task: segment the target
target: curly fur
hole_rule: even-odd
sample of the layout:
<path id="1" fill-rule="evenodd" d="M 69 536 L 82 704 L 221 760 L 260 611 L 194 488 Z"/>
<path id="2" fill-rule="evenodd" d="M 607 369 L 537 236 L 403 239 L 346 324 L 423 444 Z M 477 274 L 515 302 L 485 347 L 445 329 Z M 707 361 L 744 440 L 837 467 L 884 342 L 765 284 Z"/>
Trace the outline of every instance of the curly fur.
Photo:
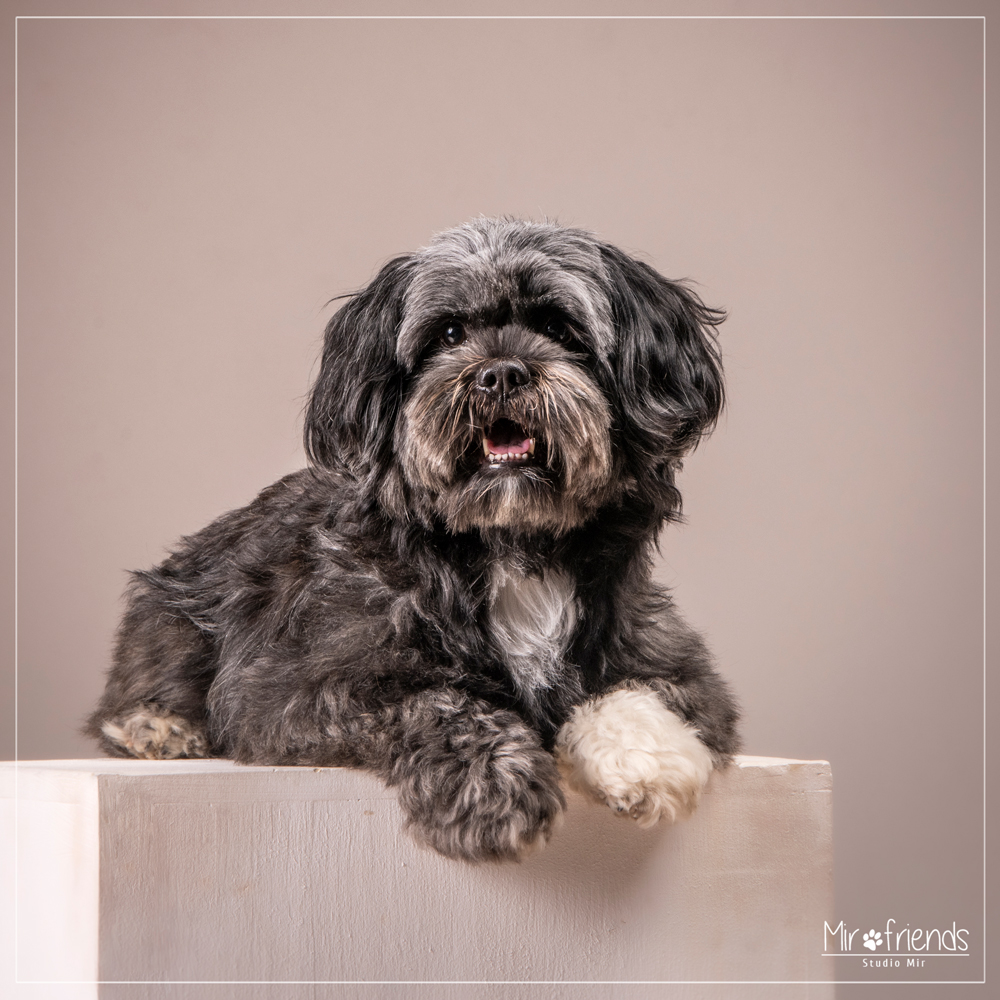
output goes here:
<path id="1" fill-rule="evenodd" d="M 584 231 L 513 220 L 482 219 L 437 236 L 427 248 L 391 261 L 331 319 L 306 419 L 305 438 L 310 465 L 264 490 L 256 500 L 184 540 L 160 567 L 134 574 L 105 693 L 85 728 L 110 755 L 157 757 L 216 755 L 246 763 L 340 765 L 368 769 L 396 788 L 413 837 L 449 856 L 473 861 L 516 858 L 548 839 L 564 803 L 555 754 L 589 793 L 646 821 L 689 811 L 712 764 L 723 765 L 738 748 L 737 709 L 702 640 L 678 617 L 669 595 L 651 581 L 651 559 L 659 529 L 681 510 L 675 477 L 681 459 L 712 426 L 723 404 L 722 372 L 711 329 L 723 319 L 689 290 Z"/>

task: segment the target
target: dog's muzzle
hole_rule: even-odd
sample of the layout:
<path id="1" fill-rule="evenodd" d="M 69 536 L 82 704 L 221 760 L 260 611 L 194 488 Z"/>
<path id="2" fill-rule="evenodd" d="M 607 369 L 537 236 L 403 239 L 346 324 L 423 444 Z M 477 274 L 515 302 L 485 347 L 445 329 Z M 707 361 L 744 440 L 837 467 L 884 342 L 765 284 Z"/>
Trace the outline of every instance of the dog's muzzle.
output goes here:
<path id="1" fill-rule="evenodd" d="M 491 468 L 531 465 L 535 464 L 537 438 L 530 430 L 516 420 L 508 417 L 498 417 L 485 423 L 482 436 L 482 446 L 485 459 L 483 464 Z M 481 405 L 494 413 L 503 412 L 523 388 L 531 386 L 532 376 L 526 364 L 517 358 L 493 358 L 482 365 L 475 376 L 475 391 Z"/>

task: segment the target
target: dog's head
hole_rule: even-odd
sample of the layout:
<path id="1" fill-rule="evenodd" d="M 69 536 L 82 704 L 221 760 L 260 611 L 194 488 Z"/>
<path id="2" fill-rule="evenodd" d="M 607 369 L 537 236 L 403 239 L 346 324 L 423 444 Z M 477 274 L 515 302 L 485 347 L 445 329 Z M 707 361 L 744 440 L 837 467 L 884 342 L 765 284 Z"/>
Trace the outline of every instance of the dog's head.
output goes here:
<path id="1" fill-rule="evenodd" d="M 602 508 L 632 499 L 658 519 L 672 514 L 680 503 L 672 478 L 681 456 L 714 424 L 724 400 L 721 369 L 711 330 L 724 318 L 683 285 L 666 280 L 649 267 L 581 230 L 512 220 L 482 219 L 438 235 L 427 248 L 389 262 L 372 281 L 333 317 L 327 329 L 321 370 L 310 401 L 306 423 L 306 450 L 316 465 L 343 470 L 370 485 L 389 514 L 441 521 L 452 531 L 499 528 L 525 533 L 562 532 L 584 523 Z"/>

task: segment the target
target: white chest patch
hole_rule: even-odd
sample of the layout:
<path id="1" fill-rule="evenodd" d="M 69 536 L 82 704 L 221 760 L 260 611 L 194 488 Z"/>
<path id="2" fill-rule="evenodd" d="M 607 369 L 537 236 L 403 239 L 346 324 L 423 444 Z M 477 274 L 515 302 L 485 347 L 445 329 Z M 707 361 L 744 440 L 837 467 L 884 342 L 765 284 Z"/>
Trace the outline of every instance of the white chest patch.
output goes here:
<path id="1" fill-rule="evenodd" d="M 538 691 L 552 686 L 577 620 L 577 605 L 573 583 L 568 575 L 560 571 L 546 571 L 542 577 L 522 575 L 519 570 L 499 564 L 493 570 L 491 582 L 492 598 L 490 613 L 491 630 L 494 642 L 510 670 L 516 686 L 523 696 L 532 699 Z"/>

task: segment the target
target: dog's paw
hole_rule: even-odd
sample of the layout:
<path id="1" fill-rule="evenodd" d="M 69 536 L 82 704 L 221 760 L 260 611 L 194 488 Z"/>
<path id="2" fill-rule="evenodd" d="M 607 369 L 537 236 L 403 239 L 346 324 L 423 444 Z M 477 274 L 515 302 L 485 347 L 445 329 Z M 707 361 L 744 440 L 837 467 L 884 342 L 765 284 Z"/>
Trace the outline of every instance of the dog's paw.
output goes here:
<path id="1" fill-rule="evenodd" d="M 611 807 L 620 815 L 633 817 L 641 827 L 652 826 L 660 817 L 672 822 L 690 815 L 696 805 L 713 767 L 710 752 L 697 736 L 697 731 L 664 706 L 656 694 L 647 688 L 621 689 L 578 705 L 557 736 L 556 753 L 570 786 Z"/>
<path id="2" fill-rule="evenodd" d="M 151 706 L 138 706 L 131 714 L 103 722 L 101 732 L 115 747 L 134 757 L 149 759 L 172 759 L 186 757 L 205 757 L 208 753 L 207 741 L 203 731 L 179 716 Z"/>
<path id="3" fill-rule="evenodd" d="M 540 745 L 539 737 L 511 712 L 454 715 L 425 739 L 412 739 L 395 767 L 391 783 L 399 788 L 399 800 L 407 816 L 406 829 L 415 839 L 448 857 L 474 861 L 520 860 L 547 842 L 565 806 L 555 758 Z"/>

